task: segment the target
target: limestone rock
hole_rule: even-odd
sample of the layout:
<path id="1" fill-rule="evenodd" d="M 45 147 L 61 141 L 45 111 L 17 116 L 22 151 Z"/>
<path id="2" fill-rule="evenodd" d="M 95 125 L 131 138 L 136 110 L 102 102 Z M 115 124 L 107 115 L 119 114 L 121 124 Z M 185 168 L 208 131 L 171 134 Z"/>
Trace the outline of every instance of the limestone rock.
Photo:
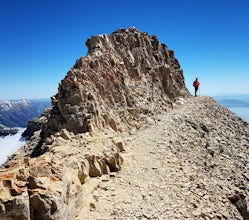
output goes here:
<path id="1" fill-rule="evenodd" d="M 120 152 L 121 152 L 125 151 L 123 141 L 121 138 L 115 138 L 113 141 L 114 145 L 117 147 Z"/>
<path id="2" fill-rule="evenodd" d="M 41 118 L 35 118 L 31 120 L 28 121 L 28 124 L 26 129 L 22 134 L 22 136 L 26 138 L 27 139 L 29 139 L 35 134 L 33 133 L 41 129 L 42 129 L 43 124 L 46 122 L 46 118 L 43 116 L 39 117 Z"/>
<path id="3" fill-rule="evenodd" d="M 166 45 L 160 43 L 156 36 L 151 36 L 147 33 L 138 31 L 136 28 L 132 27 L 127 29 L 120 29 L 108 35 L 103 35 L 93 36 L 87 40 L 88 53 L 86 57 L 78 59 L 73 67 L 67 74 L 60 84 L 58 93 L 52 99 L 52 108 L 48 115 L 48 121 L 44 129 L 43 134 L 50 135 L 64 128 L 76 134 L 91 131 L 108 126 L 118 132 L 120 123 L 132 123 L 132 118 L 136 118 L 140 113 L 153 114 L 161 108 L 159 106 L 166 106 L 177 97 L 183 97 L 189 95 L 189 93 L 185 86 L 183 72 L 175 56 L 173 51 L 168 49 Z M 128 109 L 134 108 L 132 114 Z"/>

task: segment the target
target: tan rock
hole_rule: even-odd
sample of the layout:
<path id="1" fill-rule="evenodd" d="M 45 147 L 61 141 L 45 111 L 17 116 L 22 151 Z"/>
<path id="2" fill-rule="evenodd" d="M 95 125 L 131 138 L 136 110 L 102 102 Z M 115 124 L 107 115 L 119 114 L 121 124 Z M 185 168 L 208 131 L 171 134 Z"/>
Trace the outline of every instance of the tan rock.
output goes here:
<path id="1" fill-rule="evenodd" d="M 70 140 L 71 138 L 70 134 L 66 129 L 62 129 L 60 132 L 60 136 L 66 140 Z"/>
<path id="2" fill-rule="evenodd" d="M 118 148 L 120 152 L 124 152 L 125 151 L 123 141 L 121 138 L 115 138 L 113 141 L 114 145 Z"/>
<path id="3" fill-rule="evenodd" d="M 161 44 L 156 37 L 143 33 L 133 27 L 128 29 L 120 29 L 109 35 L 94 36 L 87 40 L 88 52 L 86 57 L 78 59 L 73 67 L 59 85 L 58 93 L 53 97 L 53 107 L 46 112 L 46 119 L 42 131 L 37 131 L 27 144 L 0 169 L 0 219 L 66 219 L 70 220 L 93 219 L 130 219 L 134 218 L 169 219 L 223 219 L 246 219 L 248 212 L 246 207 L 249 195 L 247 171 L 248 167 L 249 128 L 243 121 L 208 97 L 189 97 L 189 93 L 184 83 L 183 73 L 173 51 L 169 50 L 165 44 Z M 243 195 L 236 203 L 227 199 L 236 194 Z M 102 182 L 104 176 L 109 179 Z"/>

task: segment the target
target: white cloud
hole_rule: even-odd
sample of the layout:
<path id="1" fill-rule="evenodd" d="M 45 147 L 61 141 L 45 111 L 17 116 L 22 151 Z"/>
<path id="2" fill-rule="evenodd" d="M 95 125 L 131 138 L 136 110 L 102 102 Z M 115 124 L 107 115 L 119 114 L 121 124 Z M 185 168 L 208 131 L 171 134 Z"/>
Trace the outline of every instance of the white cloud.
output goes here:
<path id="1" fill-rule="evenodd" d="M 9 135 L 0 137 L 0 152 L 1 150 L 0 159 L 0 164 L 3 164 L 9 156 L 16 152 L 16 150 L 23 146 L 25 144 L 25 140 L 21 135 L 25 129 L 26 128 L 21 128 L 23 129 L 19 129 L 18 133 L 14 135 Z"/>

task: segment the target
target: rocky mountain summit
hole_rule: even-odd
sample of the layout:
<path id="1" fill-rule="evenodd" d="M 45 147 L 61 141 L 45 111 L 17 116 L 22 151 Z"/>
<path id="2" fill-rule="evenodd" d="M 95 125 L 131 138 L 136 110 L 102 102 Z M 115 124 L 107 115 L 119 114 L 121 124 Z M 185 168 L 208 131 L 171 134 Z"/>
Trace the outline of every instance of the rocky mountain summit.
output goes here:
<path id="1" fill-rule="evenodd" d="M 61 220 L 98 219 L 248 219 L 247 203 L 249 194 L 248 189 L 248 165 L 249 129 L 247 123 L 208 97 L 192 97 L 185 86 L 183 72 L 173 52 L 155 37 L 131 27 L 127 29 L 120 29 L 109 35 L 93 36 L 87 40 L 88 52 L 86 56 L 78 59 L 75 64 L 59 85 L 58 92 L 52 99 L 52 107 L 45 111 L 41 129 L 34 132 L 27 144 L 13 155 L 0 169 L 0 219 L 56 219 Z"/>
<path id="2" fill-rule="evenodd" d="M 134 27 L 127 29 L 120 29 L 110 35 L 100 35 L 89 38 L 86 43 L 88 49 L 88 53 L 86 57 L 78 59 L 72 69 L 68 72 L 66 77 L 60 82 L 58 94 L 53 97 L 53 109 L 49 113 L 47 126 L 43 131 L 46 137 L 64 128 L 76 134 L 92 131 L 109 125 L 118 127 L 122 123 L 128 124 L 133 122 L 132 117 L 136 118 L 140 113 L 147 112 L 155 113 L 155 109 L 161 109 L 166 105 L 172 102 L 176 97 L 190 95 L 184 84 L 183 72 L 172 50 L 168 50 L 165 44 L 160 44 L 156 36 L 151 36 L 146 33 L 140 32 Z"/>

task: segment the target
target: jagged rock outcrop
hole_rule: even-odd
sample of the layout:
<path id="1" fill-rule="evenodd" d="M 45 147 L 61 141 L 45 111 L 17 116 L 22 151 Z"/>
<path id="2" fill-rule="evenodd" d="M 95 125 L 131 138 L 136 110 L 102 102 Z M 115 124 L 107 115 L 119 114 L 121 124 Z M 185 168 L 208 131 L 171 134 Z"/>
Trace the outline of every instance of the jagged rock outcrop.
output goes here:
<path id="1" fill-rule="evenodd" d="M 0 170 L 0 219 L 68 219 L 72 219 L 76 209 L 82 201 L 82 188 L 84 183 L 91 177 L 98 177 L 104 175 L 108 175 L 120 169 L 122 161 L 119 148 L 117 146 L 119 142 L 115 142 L 115 132 L 111 130 L 107 131 L 108 135 L 106 138 L 101 136 L 101 138 L 96 135 L 93 138 L 89 133 L 76 135 L 63 129 L 60 132 L 55 134 L 48 140 L 49 150 L 38 157 L 31 158 L 25 155 L 32 153 L 32 146 L 37 140 L 37 133 L 25 147 L 17 152 L 11 160 L 4 164 L 6 166 Z"/>
<path id="2" fill-rule="evenodd" d="M 30 139 L 34 134 L 34 132 L 41 130 L 44 124 L 47 120 L 45 116 L 40 116 L 42 117 L 37 117 L 32 119 L 28 121 L 27 127 L 23 133 L 22 132 L 22 136 L 26 138 L 26 139 Z"/>
<path id="3" fill-rule="evenodd" d="M 143 32 L 139 32 L 136 28 L 132 27 L 128 29 L 120 29 L 109 35 L 100 35 L 89 38 L 86 43 L 88 49 L 88 53 L 86 57 L 78 59 L 72 69 L 68 72 L 66 77 L 60 82 L 58 94 L 53 97 L 53 109 L 49 112 L 47 127 L 43 130 L 45 137 L 64 128 L 75 133 L 87 132 L 109 125 L 115 130 L 120 129 L 122 123 L 128 124 L 133 122 L 141 113 L 147 112 L 154 113 L 164 108 L 177 97 L 189 95 L 189 93 L 185 86 L 183 72 L 175 56 L 173 51 L 168 49 L 166 45 L 159 42 L 156 36 L 151 36 Z"/>

